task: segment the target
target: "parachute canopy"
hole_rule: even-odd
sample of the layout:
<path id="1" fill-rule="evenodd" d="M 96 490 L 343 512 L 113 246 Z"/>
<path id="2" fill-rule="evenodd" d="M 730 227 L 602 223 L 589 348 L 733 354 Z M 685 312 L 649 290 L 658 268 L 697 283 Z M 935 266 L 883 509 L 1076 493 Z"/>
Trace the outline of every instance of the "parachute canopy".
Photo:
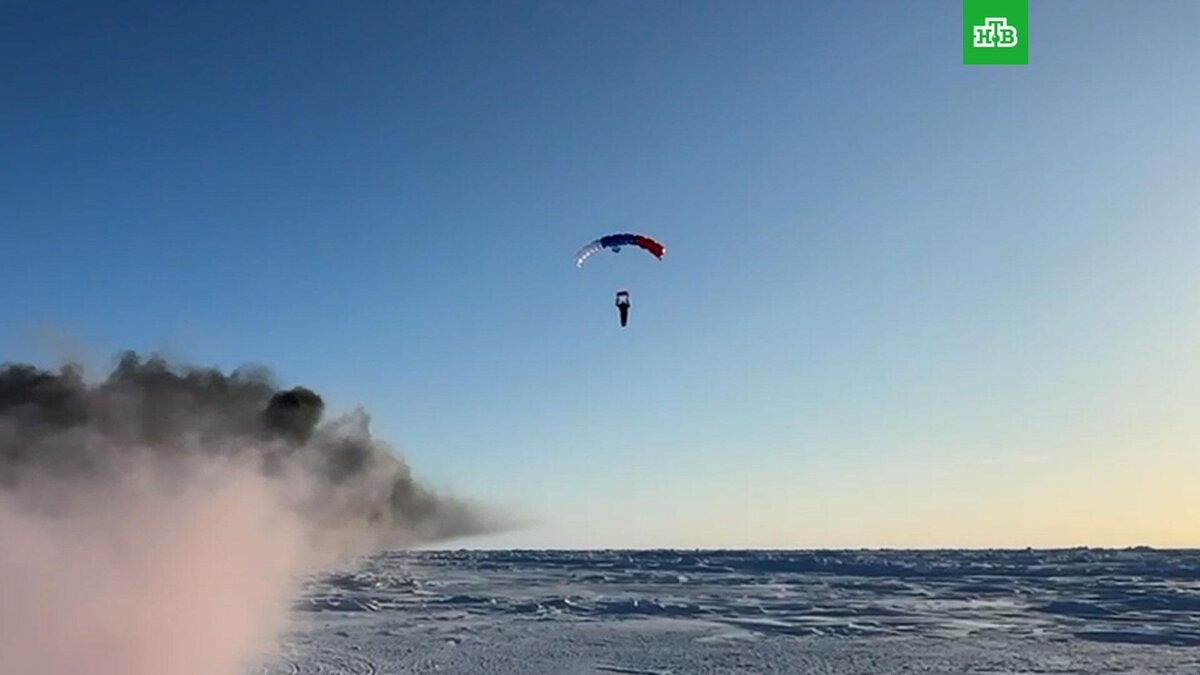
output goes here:
<path id="1" fill-rule="evenodd" d="M 660 260 L 666 252 L 665 246 L 653 238 L 640 234 L 623 233 L 604 236 L 586 245 L 576 254 L 575 259 L 577 267 L 581 267 L 590 256 L 603 249 L 608 248 L 618 253 L 622 246 L 636 246 L 645 250 Z"/>

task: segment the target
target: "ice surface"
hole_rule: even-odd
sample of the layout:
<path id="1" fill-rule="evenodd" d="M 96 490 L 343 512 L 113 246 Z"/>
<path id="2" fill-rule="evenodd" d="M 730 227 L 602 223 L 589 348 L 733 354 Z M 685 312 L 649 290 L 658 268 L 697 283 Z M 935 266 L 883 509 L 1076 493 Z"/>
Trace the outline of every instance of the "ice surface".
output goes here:
<path id="1" fill-rule="evenodd" d="M 276 658 L 251 672 L 273 675 L 289 673 L 628 673 L 649 675 L 691 673 L 980 673 L 995 675 L 1043 673 L 1200 673 L 1200 551 L 1101 550 L 1075 549 L 1050 551 L 790 552 L 534 551 L 393 553 L 366 560 L 359 567 L 310 580 L 295 610 L 296 625 Z"/>

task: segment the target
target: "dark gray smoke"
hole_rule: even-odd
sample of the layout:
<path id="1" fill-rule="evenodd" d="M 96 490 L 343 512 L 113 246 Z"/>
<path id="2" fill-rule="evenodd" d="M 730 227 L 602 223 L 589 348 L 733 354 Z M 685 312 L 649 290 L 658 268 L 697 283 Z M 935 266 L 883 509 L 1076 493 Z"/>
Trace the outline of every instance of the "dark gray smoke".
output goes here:
<path id="1" fill-rule="evenodd" d="M 367 415 L 361 411 L 323 423 L 324 402 L 317 393 L 301 386 L 281 391 L 265 368 L 243 367 L 228 374 L 212 368 L 177 367 L 158 357 L 143 359 L 131 352 L 123 355 L 110 375 L 100 384 L 87 384 L 77 366 L 67 366 L 56 372 L 19 364 L 0 365 L 0 487 L 15 492 L 22 484 L 52 485 L 58 495 L 75 488 L 118 483 L 123 473 L 151 464 L 155 479 L 184 485 L 194 477 L 195 468 L 217 461 L 246 468 L 278 483 L 282 494 L 313 535 L 358 537 L 357 549 L 425 542 L 483 533 L 494 528 L 494 522 L 484 513 L 462 501 L 435 494 L 414 479 L 407 465 L 369 431 Z M 63 508 L 63 500 L 43 498 L 36 508 Z"/>
<path id="2" fill-rule="evenodd" d="M 318 393 L 302 387 L 281 390 L 262 368 L 243 368 L 228 374 L 209 368 L 175 367 L 160 358 L 142 359 L 128 352 L 104 381 L 92 385 L 75 366 L 53 372 L 26 365 L 0 365 L 0 675 L 236 675 L 274 650 L 299 578 L 320 569 L 375 550 L 489 531 L 489 515 L 461 501 L 435 494 L 414 480 L 406 464 L 370 434 L 365 412 L 323 421 L 324 403 Z"/>

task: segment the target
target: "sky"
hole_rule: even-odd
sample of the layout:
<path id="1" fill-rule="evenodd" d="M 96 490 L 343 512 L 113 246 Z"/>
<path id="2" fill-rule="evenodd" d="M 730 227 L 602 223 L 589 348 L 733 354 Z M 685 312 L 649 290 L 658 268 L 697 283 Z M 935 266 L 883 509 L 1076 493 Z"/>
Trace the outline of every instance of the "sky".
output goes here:
<path id="1" fill-rule="evenodd" d="M 1030 0 L 1029 66 L 963 66 L 960 2 L 301 2 L 111 3 L 7 0 L 0 9 L 0 359 L 52 365 L 74 358 L 99 378 L 120 350 L 132 348 L 211 367 L 264 363 L 284 382 L 318 389 L 334 413 L 366 407 L 373 424 L 432 486 L 515 515 L 521 529 L 452 545 L 494 547 L 775 547 L 1200 546 L 1200 113 L 1199 3 L 1179 1 Z M 595 236 L 644 231 L 667 244 L 663 262 L 635 250 L 597 256 L 576 270 L 571 255 Z M 631 325 L 620 330 L 612 302 L 615 289 L 631 291 Z"/>

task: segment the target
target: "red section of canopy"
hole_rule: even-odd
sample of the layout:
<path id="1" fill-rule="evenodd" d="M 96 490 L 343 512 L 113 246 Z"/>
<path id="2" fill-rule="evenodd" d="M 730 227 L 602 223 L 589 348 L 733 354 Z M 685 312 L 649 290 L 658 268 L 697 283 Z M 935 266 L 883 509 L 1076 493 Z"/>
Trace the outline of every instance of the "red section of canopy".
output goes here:
<path id="1" fill-rule="evenodd" d="M 642 235 L 634 235 L 632 239 L 634 244 L 646 250 L 657 258 L 661 259 L 665 253 L 665 246 L 652 238 Z"/>

